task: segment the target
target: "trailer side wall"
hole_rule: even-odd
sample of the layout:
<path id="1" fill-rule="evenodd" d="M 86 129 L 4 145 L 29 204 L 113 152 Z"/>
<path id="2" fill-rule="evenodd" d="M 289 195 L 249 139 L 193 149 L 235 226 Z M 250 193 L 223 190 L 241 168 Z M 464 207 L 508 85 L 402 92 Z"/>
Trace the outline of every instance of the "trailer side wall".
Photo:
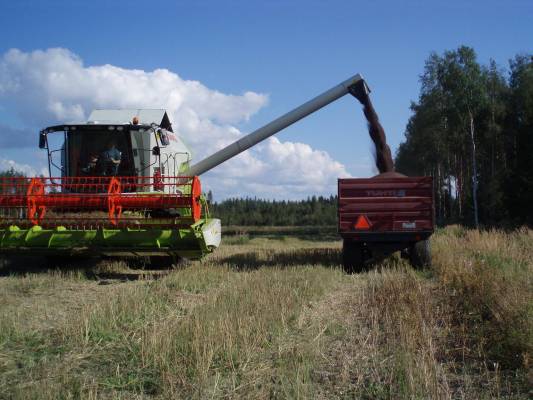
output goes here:
<path id="1" fill-rule="evenodd" d="M 431 177 L 406 177 L 382 178 L 378 177 L 362 179 L 338 179 L 338 227 L 340 235 L 344 238 L 352 238 L 356 241 L 360 238 L 373 238 L 377 241 L 382 238 L 403 236 L 409 238 L 410 236 L 424 238 L 428 236 L 434 231 L 433 183 Z M 356 228 L 356 224 L 361 217 L 366 219 L 361 225 L 371 225 L 367 228 Z"/>

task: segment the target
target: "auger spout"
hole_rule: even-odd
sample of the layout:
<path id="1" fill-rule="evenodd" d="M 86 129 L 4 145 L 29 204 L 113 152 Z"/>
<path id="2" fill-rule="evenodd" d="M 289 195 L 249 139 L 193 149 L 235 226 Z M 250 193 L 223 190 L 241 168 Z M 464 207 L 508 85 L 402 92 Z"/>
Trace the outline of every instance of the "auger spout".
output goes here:
<path id="1" fill-rule="evenodd" d="M 264 140 L 289 126 L 303 118 L 313 113 L 349 93 L 353 94 L 357 99 L 362 93 L 367 94 L 371 92 L 360 74 L 357 74 L 317 96 L 311 100 L 296 108 L 262 127 L 247 135 L 192 166 L 184 174 L 188 176 L 197 176 L 206 172 Z"/>

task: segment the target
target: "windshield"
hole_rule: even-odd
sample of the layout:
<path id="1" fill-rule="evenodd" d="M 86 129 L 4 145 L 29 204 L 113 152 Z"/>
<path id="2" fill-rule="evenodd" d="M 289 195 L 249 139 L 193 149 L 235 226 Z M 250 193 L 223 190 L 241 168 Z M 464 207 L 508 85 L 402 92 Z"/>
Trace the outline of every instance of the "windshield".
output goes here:
<path id="1" fill-rule="evenodd" d="M 67 139 L 67 149 L 68 159 L 67 172 L 68 176 L 131 176 L 135 175 L 135 169 L 133 164 L 131 138 L 130 132 L 126 130 L 122 131 L 105 129 L 101 127 L 78 127 L 78 129 L 68 132 Z"/>

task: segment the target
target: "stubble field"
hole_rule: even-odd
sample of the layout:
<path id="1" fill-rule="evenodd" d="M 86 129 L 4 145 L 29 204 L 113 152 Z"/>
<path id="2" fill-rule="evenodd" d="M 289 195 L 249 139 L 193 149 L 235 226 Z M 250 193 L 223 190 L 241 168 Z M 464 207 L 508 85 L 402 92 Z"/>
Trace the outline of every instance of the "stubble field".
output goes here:
<path id="1" fill-rule="evenodd" d="M 201 262 L 194 262 L 173 271 L 143 271 L 121 262 L 63 266 L 60 270 L 40 260 L 21 260 L 0 266 L 0 399 L 52 399 L 280 398 L 447 399 L 530 398 L 532 385 L 533 317 L 533 231 L 524 229 L 510 233 L 469 231 L 459 227 L 449 227 L 433 235 L 434 268 L 426 271 L 413 271 L 400 257 L 392 257 L 363 274 L 345 275 L 340 267 L 341 243 L 331 232 L 309 235 L 297 229 L 281 231 L 234 229 L 224 238 L 222 248 Z"/>

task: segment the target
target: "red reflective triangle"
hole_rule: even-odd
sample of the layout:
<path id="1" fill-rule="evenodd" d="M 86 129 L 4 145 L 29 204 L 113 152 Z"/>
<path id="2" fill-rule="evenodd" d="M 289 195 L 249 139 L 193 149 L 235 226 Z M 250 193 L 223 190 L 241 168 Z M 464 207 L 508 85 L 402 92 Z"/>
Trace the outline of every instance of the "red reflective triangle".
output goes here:
<path id="1" fill-rule="evenodd" d="M 357 221 L 354 226 L 355 229 L 361 229 L 359 230 L 368 229 L 372 226 L 371 225 L 369 221 L 365 215 L 360 215 Z"/>

